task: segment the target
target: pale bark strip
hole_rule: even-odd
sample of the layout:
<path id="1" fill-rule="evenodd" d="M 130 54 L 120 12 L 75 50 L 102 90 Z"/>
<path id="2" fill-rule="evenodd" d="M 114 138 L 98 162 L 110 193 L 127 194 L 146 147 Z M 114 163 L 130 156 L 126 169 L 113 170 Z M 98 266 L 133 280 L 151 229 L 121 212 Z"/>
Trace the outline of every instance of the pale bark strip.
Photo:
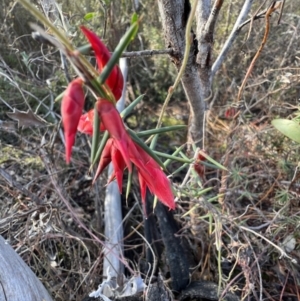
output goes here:
<path id="1" fill-rule="evenodd" d="M 254 0 L 246 0 L 243 6 L 234 26 L 220 53 L 214 63 L 212 67 L 211 76 L 211 80 L 220 67 L 223 61 L 224 61 L 229 50 L 236 38 L 238 34 L 240 26 L 243 22 L 247 16 L 250 10 Z"/>
<path id="2" fill-rule="evenodd" d="M 22 259 L 4 239 L 0 235 L 0 300 L 11 301 L 35 301 L 39 300 L 48 301 L 52 301 L 52 299 L 47 291 L 43 285 L 40 281 Z"/>
<path id="3" fill-rule="evenodd" d="M 189 11 L 184 1 L 178 0 L 158 0 L 158 5 L 165 37 L 166 47 L 173 49 L 173 53 L 170 56 L 178 71 L 179 70 L 182 62 L 185 48 L 185 27 Z M 190 105 L 190 123 L 189 134 L 193 141 L 198 145 L 202 145 L 203 131 L 203 122 L 204 118 L 206 93 L 203 95 L 203 90 L 208 90 L 208 94 L 209 96 L 210 87 L 207 89 L 202 89 L 200 78 L 198 73 L 194 55 L 195 47 L 191 47 L 190 56 L 184 73 L 181 80 L 187 98 Z M 191 41 L 193 36 L 191 35 Z"/>
<path id="4" fill-rule="evenodd" d="M 106 194 L 104 205 L 104 217 L 105 233 L 106 241 L 105 245 L 108 247 L 104 251 L 103 274 L 106 278 L 108 276 L 107 272 L 109 271 L 110 276 L 115 277 L 122 274 L 124 270 L 124 266 L 119 259 L 123 257 L 123 236 L 122 213 L 122 207 L 120 194 L 116 180 L 107 185 Z M 120 58 L 120 66 L 123 76 L 124 80 L 124 84 L 123 91 L 121 99 L 117 103 L 117 110 L 122 111 L 125 105 L 126 91 L 126 81 L 128 69 L 126 58 Z M 113 172 L 113 167 L 110 162 L 108 174 L 108 179 Z"/>

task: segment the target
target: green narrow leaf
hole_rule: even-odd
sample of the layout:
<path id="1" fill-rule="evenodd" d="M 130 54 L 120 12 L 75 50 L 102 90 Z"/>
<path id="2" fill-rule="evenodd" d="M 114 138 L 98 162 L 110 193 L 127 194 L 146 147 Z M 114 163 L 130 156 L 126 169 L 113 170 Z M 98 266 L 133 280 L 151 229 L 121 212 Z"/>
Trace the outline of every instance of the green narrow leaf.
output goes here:
<path id="1" fill-rule="evenodd" d="M 86 14 L 83 18 L 85 21 L 89 21 L 95 17 L 96 15 L 97 17 L 97 13 L 95 12 L 90 12 Z"/>
<path id="2" fill-rule="evenodd" d="M 207 160 L 220 169 L 227 171 L 227 168 L 226 168 L 222 165 L 213 159 L 204 152 L 200 150 L 199 153 L 200 154 Z M 204 163 L 203 161 L 203 165 L 205 165 Z M 202 162 L 198 162 L 201 163 L 202 165 Z"/>
<path id="3" fill-rule="evenodd" d="M 188 167 L 190 164 L 186 163 L 184 164 L 183 164 L 173 172 L 172 171 L 172 175 L 176 175 L 178 173 L 182 170 Z M 171 161 L 170 158 L 169 160 Z"/>
<path id="4" fill-rule="evenodd" d="M 203 161 L 199 161 L 198 163 L 211 168 L 216 169 L 223 169 L 219 166 L 223 166 L 221 165 L 217 162 L 215 160 L 211 159 L 213 161 L 217 163 L 218 164 L 211 164 L 207 162 Z M 184 153 L 180 152 L 180 154 L 184 159 L 189 160 L 190 160 Z M 207 158 L 206 158 L 207 160 L 209 159 Z"/>
<path id="5" fill-rule="evenodd" d="M 76 51 L 77 51 L 84 55 L 89 55 L 91 53 L 91 49 L 92 49 L 90 44 L 86 44 L 86 45 L 81 46 L 76 49 Z"/>
<path id="6" fill-rule="evenodd" d="M 155 153 L 139 138 L 135 132 L 130 129 L 128 129 L 128 132 L 133 140 L 144 150 L 161 166 L 165 171 L 166 169 L 163 163 Z"/>
<path id="7" fill-rule="evenodd" d="M 293 120 L 281 119 L 276 119 L 272 121 L 272 124 L 276 129 L 289 138 L 299 143 L 300 143 L 300 125 L 297 121 Z"/>
<path id="8" fill-rule="evenodd" d="M 63 92 L 56 97 L 54 101 L 55 102 L 61 101 L 64 95 L 65 91 Z"/>
<path id="9" fill-rule="evenodd" d="M 175 152 L 171 155 L 176 156 L 181 152 L 181 151 L 184 147 L 184 145 L 183 145 L 178 148 L 176 148 Z M 172 161 L 171 159 L 167 159 L 164 163 L 164 166 L 167 167 Z"/>
<path id="10" fill-rule="evenodd" d="M 199 204 L 195 204 L 193 207 L 184 214 L 183 213 L 182 218 L 188 216 L 189 215 L 196 209 L 200 206 Z"/>
<path id="11" fill-rule="evenodd" d="M 111 72 L 111 71 L 117 63 L 123 52 L 134 38 L 138 30 L 139 24 L 138 20 L 132 24 L 125 34 L 121 39 L 110 59 L 104 68 L 99 77 L 98 80 L 100 84 L 103 84 L 106 80 Z"/>
<path id="12" fill-rule="evenodd" d="M 132 16 L 131 20 L 131 24 L 133 24 L 138 21 L 138 17 L 137 13 L 134 13 Z"/>
<path id="13" fill-rule="evenodd" d="M 120 114 L 123 119 L 127 117 L 135 107 L 142 99 L 143 99 L 144 95 L 145 94 L 141 95 L 137 98 L 127 107 L 120 113 L 122 114 Z"/>
<path id="14" fill-rule="evenodd" d="M 193 163 L 193 159 L 188 159 L 182 158 L 175 156 L 167 154 L 157 151 L 152 151 L 156 154 L 164 158 L 165 158 L 177 161 L 182 163 L 186 163 L 190 164 Z"/>
<path id="15" fill-rule="evenodd" d="M 112 101 L 110 96 L 109 95 L 108 91 L 107 93 L 107 88 L 103 88 L 108 86 L 104 85 L 106 84 L 101 84 L 99 83 L 97 78 L 94 78 L 90 80 L 90 83 L 93 88 L 99 97 Z"/>
<path id="16" fill-rule="evenodd" d="M 126 202 L 128 199 L 131 188 L 133 176 L 133 171 L 130 173 L 128 173 L 128 178 L 126 190 Z M 133 167 L 134 169 L 134 166 Z"/>
<path id="17" fill-rule="evenodd" d="M 211 198 L 206 201 L 208 202 L 212 202 L 225 195 L 223 194 L 218 194 L 218 195 Z"/>
<path id="18" fill-rule="evenodd" d="M 99 131 L 100 119 L 97 109 L 96 104 L 95 102 L 94 110 L 94 114 L 93 131 L 92 143 L 91 156 L 91 162 L 94 162 L 97 150 L 97 148 L 99 144 L 99 139 L 100 135 Z"/>
<path id="19" fill-rule="evenodd" d="M 107 141 L 109 137 L 109 135 L 108 131 L 105 131 L 105 132 L 100 143 L 100 145 L 98 149 L 94 159 L 91 163 L 90 170 L 99 159 L 102 153 Z"/>
<path id="20" fill-rule="evenodd" d="M 143 137 L 152 135 L 157 134 L 173 131 L 182 130 L 182 129 L 186 129 L 187 126 L 185 125 L 173 125 L 175 126 L 171 126 L 160 128 L 151 129 L 151 130 L 142 131 L 136 134 L 140 137 Z"/>
<path id="21" fill-rule="evenodd" d="M 156 146 L 156 145 L 158 138 L 158 134 L 154 135 L 153 134 L 153 138 L 150 145 L 150 149 L 153 150 Z"/>
<path id="22" fill-rule="evenodd" d="M 210 163 L 203 161 L 199 161 L 201 162 L 197 162 L 200 164 L 210 168 L 217 169 L 223 169 L 218 166 L 214 164 L 210 164 Z"/>

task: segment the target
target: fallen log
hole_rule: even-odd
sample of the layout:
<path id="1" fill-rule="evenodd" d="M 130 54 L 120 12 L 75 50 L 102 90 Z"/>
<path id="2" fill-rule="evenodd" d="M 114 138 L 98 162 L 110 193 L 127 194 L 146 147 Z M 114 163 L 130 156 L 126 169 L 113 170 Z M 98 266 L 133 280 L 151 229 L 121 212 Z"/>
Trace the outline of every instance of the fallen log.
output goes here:
<path id="1" fill-rule="evenodd" d="M 0 235 L 0 301 L 25 301 L 53 301 L 46 289 L 40 281 L 22 259 L 4 239 Z"/>

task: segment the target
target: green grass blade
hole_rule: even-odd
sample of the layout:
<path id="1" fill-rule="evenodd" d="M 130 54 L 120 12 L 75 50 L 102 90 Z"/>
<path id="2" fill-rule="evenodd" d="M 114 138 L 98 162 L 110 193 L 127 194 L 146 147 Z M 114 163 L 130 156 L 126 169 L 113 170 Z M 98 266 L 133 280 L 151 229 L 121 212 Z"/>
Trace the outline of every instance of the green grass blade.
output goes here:
<path id="1" fill-rule="evenodd" d="M 123 119 L 127 117 L 135 107 L 142 99 L 143 99 L 144 95 L 145 94 L 141 95 L 137 98 L 127 107 L 120 113 L 122 114 L 120 114 Z"/>
<path id="2" fill-rule="evenodd" d="M 184 145 L 181 146 L 175 150 L 175 152 L 171 155 L 176 156 L 181 152 L 184 147 Z M 164 163 L 165 166 L 167 167 L 172 161 L 171 159 L 167 159 Z"/>
<path id="3" fill-rule="evenodd" d="M 165 167 L 163 163 L 155 153 L 155 152 L 148 147 L 137 135 L 133 130 L 129 129 L 128 128 L 128 132 L 133 140 L 134 141 L 144 150 L 162 167 L 165 171 Z"/>
<path id="4" fill-rule="evenodd" d="M 186 163 L 182 165 L 173 172 L 172 171 L 172 175 L 176 175 L 178 173 L 182 170 L 188 167 L 189 167 L 190 164 Z M 170 158 L 169 160 L 171 161 Z"/>
<path id="5" fill-rule="evenodd" d="M 154 151 L 154 153 L 161 157 L 169 159 L 183 163 L 187 163 L 189 164 L 193 163 L 193 159 L 188 159 L 182 158 L 175 156 L 163 153 L 158 151 Z"/>
<path id="6" fill-rule="evenodd" d="M 143 131 L 136 134 L 140 137 L 144 137 L 156 134 L 158 134 L 172 131 L 183 130 L 181 129 L 186 129 L 186 125 L 173 125 L 175 126 L 171 126 L 159 128 Z"/>
<path id="7" fill-rule="evenodd" d="M 204 152 L 200 150 L 199 153 L 201 155 L 207 160 L 217 167 L 217 168 L 227 171 L 227 168 L 222 165 L 213 159 Z M 201 163 L 202 165 L 202 162 L 198 162 Z M 204 162 L 203 163 L 205 166 Z"/>

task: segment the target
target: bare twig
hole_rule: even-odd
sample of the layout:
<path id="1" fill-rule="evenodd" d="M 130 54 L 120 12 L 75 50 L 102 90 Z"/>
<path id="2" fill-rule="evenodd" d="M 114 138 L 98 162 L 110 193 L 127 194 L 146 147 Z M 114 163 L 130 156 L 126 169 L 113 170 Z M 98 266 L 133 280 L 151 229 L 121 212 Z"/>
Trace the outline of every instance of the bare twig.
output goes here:
<path id="1" fill-rule="evenodd" d="M 240 225 L 239 228 L 252 233 L 253 234 L 265 240 L 266 241 L 280 252 L 280 256 L 279 259 L 282 259 L 280 258 L 285 257 L 291 260 L 291 262 L 296 263 L 297 263 L 297 260 L 288 255 L 287 254 L 283 249 L 265 237 L 257 232 L 254 231 L 246 227 Z"/>
<path id="2" fill-rule="evenodd" d="M 133 227 L 131 227 L 133 231 L 139 235 L 143 240 L 148 247 L 152 254 L 153 258 L 153 267 L 151 267 L 151 274 L 149 279 L 149 283 L 151 283 L 154 276 L 155 270 L 156 272 L 157 263 L 157 259 L 155 255 L 155 253 L 151 246 L 145 237 L 141 234 Z M 149 285 L 146 291 L 146 296 L 148 295 L 150 287 L 150 285 Z"/>
<path id="3" fill-rule="evenodd" d="M 121 57 L 126 58 L 131 58 L 148 56 L 163 55 L 174 55 L 174 50 L 172 49 L 168 49 L 154 50 L 149 49 L 145 50 L 137 51 L 123 52 L 121 56 Z M 33 32 L 32 33 L 32 37 L 37 41 L 41 43 L 46 43 L 50 45 L 55 46 L 36 31 L 35 31 Z M 92 50 L 90 45 L 86 45 L 79 48 L 84 54 L 91 54 Z M 109 53 L 113 54 L 113 51 Z M 52 38 L 55 40 L 55 37 Z M 61 66 L 64 68 L 64 65 Z"/>
<path id="4" fill-rule="evenodd" d="M 270 17 L 272 13 L 278 9 L 280 4 L 279 4 L 275 1 L 273 1 L 273 2 L 268 9 L 265 15 L 265 21 L 266 23 L 264 36 L 260 46 L 249 67 L 246 74 L 244 79 L 239 90 L 237 98 L 237 102 L 239 102 L 243 91 L 246 84 L 248 78 L 254 67 L 254 65 L 259 57 L 266 43 L 268 36 L 270 28 Z"/>
<path id="5" fill-rule="evenodd" d="M 299 20 L 297 25 L 294 29 L 294 31 L 291 38 L 289 43 L 285 51 L 281 62 L 279 66 L 281 69 L 285 64 L 286 62 L 288 57 L 290 57 L 291 53 L 293 50 L 291 52 L 291 48 L 295 40 L 296 40 L 300 37 L 298 35 L 300 27 L 300 20 Z"/>
<path id="6" fill-rule="evenodd" d="M 165 54 L 171 55 L 175 54 L 174 53 L 173 49 L 166 49 L 162 50 L 147 50 L 137 51 L 127 52 L 123 52 L 122 57 L 127 58 L 139 57 L 146 56 L 163 55 L 167 55 Z"/>
<path id="7" fill-rule="evenodd" d="M 208 19 L 205 25 L 204 29 L 207 35 L 213 35 L 214 30 L 218 15 L 223 4 L 223 1 L 225 0 L 216 0 L 210 14 Z"/>
<path id="8" fill-rule="evenodd" d="M 215 74 L 220 67 L 223 61 L 225 60 L 227 53 L 237 36 L 240 28 L 239 28 L 242 23 L 246 17 L 253 3 L 253 0 L 246 0 L 239 15 L 233 28 L 230 34 L 221 51 L 213 65 L 211 71 L 211 80 L 212 80 Z"/>
<path id="9" fill-rule="evenodd" d="M 251 34 L 252 29 L 254 21 L 256 17 L 260 11 L 261 9 L 265 4 L 267 0 L 264 0 L 260 5 L 254 14 L 250 19 L 250 24 L 247 37 L 246 36 L 246 40 L 248 40 Z M 266 9 L 259 14 L 262 16 L 264 16 L 268 10 L 268 8 Z"/>

